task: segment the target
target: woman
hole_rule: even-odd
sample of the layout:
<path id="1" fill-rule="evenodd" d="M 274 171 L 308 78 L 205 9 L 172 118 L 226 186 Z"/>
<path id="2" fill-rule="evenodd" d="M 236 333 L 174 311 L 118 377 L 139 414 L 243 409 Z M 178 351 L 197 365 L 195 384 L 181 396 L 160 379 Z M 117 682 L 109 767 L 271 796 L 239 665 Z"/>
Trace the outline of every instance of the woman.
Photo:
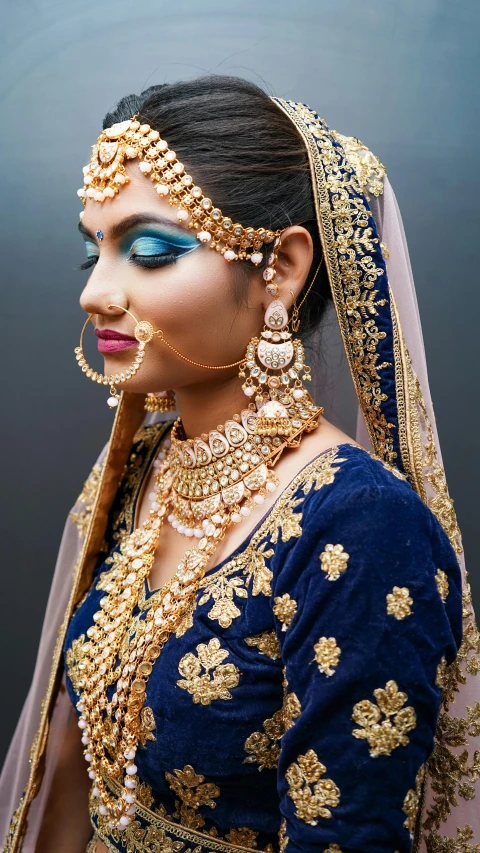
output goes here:
<path id="1" fill-rule="evenodd" d="M 110 389 L 109 405 L 117 407 L 112 434 L 67 521 L 31 691 L 2 776 L 8 851 L 236 851 L 348 851 L 471 850 L 478 839 L 473 798 L 479 773 L 472 745 L 480 724 L 470 676 L 477 672 L 479 641 L 460 564 L 460 536 L 442 470 L 429 395 L 419 322 L 400 220 L 382 165 L 359 141 L 331 131 L 307 105 L 268 97 L 255 86 L 237 78 L 215 76 L 157 87 L 124 99 L 106 118 L 79 192 L 85 206 L 79 222 L 91 274 L 80 298 L 106 361 L 101 375 L 86 362 L 82 337 L 75 356 L 86 377 Z M 319 324 L 330 299 L 334 302 L 363 420 L 356 441 L 327 422 L 305 387 L 310 377 L 302 343 Z M 173 408 L 182 414 L 175 423 L 162 415 Z"/>

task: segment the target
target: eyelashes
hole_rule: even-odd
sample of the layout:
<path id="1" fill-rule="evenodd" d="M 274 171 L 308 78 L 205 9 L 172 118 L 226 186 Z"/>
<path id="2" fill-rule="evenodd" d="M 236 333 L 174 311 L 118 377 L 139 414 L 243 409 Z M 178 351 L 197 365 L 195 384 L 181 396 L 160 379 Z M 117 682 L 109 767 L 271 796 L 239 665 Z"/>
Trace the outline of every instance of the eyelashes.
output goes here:
<path id="1" fill-rule="evenodd" d="M 166 253 L 159 255 L 139 255 L 131 254 L 128 260 L 138 266 L 145 268 L 158 268 L 177 261 L 180 256 L 174 253 Z M 76 267 L 81 270 L 86 270 L 96 265 L 99 258 L 98 254 L 87 258 L 87 260 Z"/>

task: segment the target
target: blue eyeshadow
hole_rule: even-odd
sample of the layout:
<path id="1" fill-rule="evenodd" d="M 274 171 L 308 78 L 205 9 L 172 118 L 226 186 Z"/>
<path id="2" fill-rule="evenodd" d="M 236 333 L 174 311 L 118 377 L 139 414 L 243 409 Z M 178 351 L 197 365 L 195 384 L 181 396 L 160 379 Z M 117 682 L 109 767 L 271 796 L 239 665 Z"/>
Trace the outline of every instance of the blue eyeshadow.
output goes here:
<path id="1" fill-rule="evenodd" d="M 127 238 L 122 241 L 121 250 L 128 258 L 133 255 L 146 257 L 173 253 L 180 256 L 192 251 L 201 245 L 195 237 L 187 234 L 183 235 L 176 235 L 166 232 L 159 232 L 157 229 L 143 229 L 135 235 L 130 234 Z"/>

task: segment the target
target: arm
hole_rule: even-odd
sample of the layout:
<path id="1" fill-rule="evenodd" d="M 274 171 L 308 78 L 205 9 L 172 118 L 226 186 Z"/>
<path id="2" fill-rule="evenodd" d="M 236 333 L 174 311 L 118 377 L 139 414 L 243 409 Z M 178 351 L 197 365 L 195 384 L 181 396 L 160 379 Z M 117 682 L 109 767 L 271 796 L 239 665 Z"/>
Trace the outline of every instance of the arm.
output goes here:
<path id="1" fill-rule="evenodd" d="M 302 533 L 275 574 L 274 601 L 277 635 L 281 645 L 286 680 L 286 727 L 277 774 L 283 821 L 281 849 L 289 853 L 410 853 L 422 768 L 432 749 L 442 691 L 437 682 L 437 667 L 454 659 L 461 640 L 461 614 L 460 575 L 454 552 L 434 517 L 405 482 L 394 486 L 356 486 L 316 508 L 314 500 L 302 518 Z"/>
<path id="2" fill-rule="evenodd" d="M 84 853 L 89 839 L 92 833 L 92 829 L 89 818 L 88 797 L 90 782 L 87 774 L 76 713 L 72 706 L 64 739 L 58 759 L 36 847 L 36 853 Z"/>

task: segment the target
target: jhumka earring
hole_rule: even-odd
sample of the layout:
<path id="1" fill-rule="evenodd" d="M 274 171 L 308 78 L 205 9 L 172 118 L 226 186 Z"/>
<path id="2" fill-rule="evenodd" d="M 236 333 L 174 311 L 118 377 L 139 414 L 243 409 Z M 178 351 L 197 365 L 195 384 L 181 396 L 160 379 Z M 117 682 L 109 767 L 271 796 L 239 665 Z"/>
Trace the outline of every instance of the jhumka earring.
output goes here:
<path id="1" fill-rule="evenodd" d="M 147 394 L 145 402 L 145 410 L 148 412 L 154 412 L 158 411 L 164 413 L 176 410 L 176 399 L 173 391 L 167 390 L 168 391 L 155 392 L 151 392 Z"/>
<path id="2" fill-rule="evenodd" d="M 256 400 L 249 405 L 253 411 L 258 410 L 255 419 L 255 434 L 263 436 L 284 436 L 290 443 L 293 437 L 316 426 L 324 409 L 315 405 L 303 382 L 311 380 L 310 368 L 305 364 L 303 343 L 297 338 L 293 339 L 289 327 L 288 312 L 282 300 L 278 298 L 278 287 L 273 282 L 276 273 L 275 266 L 281 238 L 276 238 L 264 275 L 267 284 L 266 291 L 276 297 L 267 308 L 264 318 L 265 325 L 260 338 L 255 337 L 248 344 L 245 362 L 239 372 L 240 377 L 245 378 L 247 369 L 249 374 L 242 386 L 246 396 Z M 307 297 L 316 279 L 322 263 L 323 257 L 298 309 L 294 299 L 291 326 L 296 333 L 299 328 L 299 309 Z"/>

